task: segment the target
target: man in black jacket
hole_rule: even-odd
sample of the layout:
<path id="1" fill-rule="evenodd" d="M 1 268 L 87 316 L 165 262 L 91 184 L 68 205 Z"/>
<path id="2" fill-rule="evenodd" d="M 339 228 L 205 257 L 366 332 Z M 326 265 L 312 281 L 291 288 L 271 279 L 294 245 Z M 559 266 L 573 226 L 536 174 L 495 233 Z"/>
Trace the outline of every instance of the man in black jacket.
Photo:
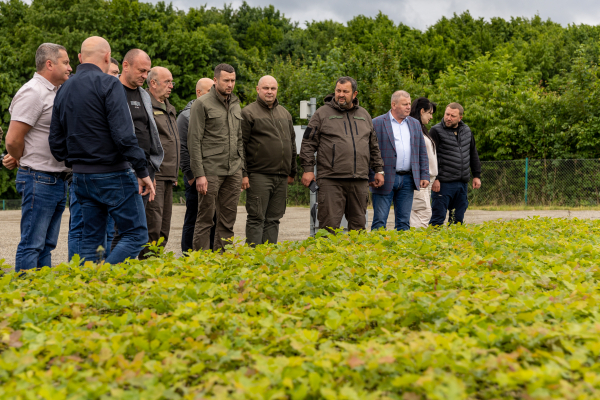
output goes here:
<path id="1" fill-rule="evenodd" d="M 73 186 L 80 204 L 85 223 L 80 246 L 80 256 L 89 261 L 98 261 L 97 248 L 104 244 L 108 214 L 114 219 L 122 236 L 121 240 L 106 259 L 107 263 L 114 264 L 137 256 L 148 239 L 146 219 L 141 195 L 149 194 L 150 200 L 154 199 L 154 187 L 148 175 L 145 153 L 138 145 L 123 86 L 118 80 L 107 74 L 110 63 L 111 50 L 107 41 L 100 37 L 90 37 L 83 42 L 79 59 L 81 63 L 77 68 L 77 75 L 62 86 L 55 99 L 49 138 L 50 149 L 55 158 L 73 169 Z"/>
<path id="2" fill-rule="evenodd" d="M 481 165 L 475 143 L 474 136 L 468 126 L 462 122 L 464 108 L 458 103 L 451 103 L 446 108 L 443 120 L 429 130 L 437 151 L 438 165 L 438 173 L 437 178 L 432 187 L 432 214 L 430 225 L 438 226 L 444 224 L 448 210 L 450 210 L 450 216 L 449 223 L 463 223 L 465 212 L 468 206 L 467 187 L 472 172 L 473 178 L 473 189 L 480 188 Z"/>

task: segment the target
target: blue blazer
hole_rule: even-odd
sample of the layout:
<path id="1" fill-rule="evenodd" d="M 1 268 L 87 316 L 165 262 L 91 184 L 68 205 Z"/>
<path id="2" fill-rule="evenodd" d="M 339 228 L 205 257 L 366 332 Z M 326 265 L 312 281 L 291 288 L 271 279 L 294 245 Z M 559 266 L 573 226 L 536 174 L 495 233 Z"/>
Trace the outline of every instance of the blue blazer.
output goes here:
<path id="1" fill-rule="evenodd" d="M 384 164 L 385 181 L 383 186 L 379 188 L 375 188 L 371 187 L 371 192 L 375 194 L 387 195 L 392 191 L 394 183 L 396 171 L 397 154 L 395 146 L 394 134 L 391 123 L 389 112 L 384 114 L 373 119 L 373 125 L 377 136 L 379 147 Z M 425 180 L 429 181 L 429 164 L 426 146 L 420 122 L 409 116 L 407 120 L 410 133 L 411 157 L 411 166 L 415 187 L 420 189 L 420 180 Z M 374 181 L 374 171 L 370 170 L 369 181 Z"/>

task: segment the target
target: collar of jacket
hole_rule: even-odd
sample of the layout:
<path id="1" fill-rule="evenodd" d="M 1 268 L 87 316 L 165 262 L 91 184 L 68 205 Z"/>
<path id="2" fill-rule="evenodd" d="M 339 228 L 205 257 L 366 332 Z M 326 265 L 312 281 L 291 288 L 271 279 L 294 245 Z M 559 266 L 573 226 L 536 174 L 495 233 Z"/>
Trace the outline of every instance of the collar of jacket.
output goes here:
<path id="1" fill-rule="evenodd" d="M 162 163 L 164 156 L 164 151 L 161 144 L 156 123 L 153 117 L 152 104 L 152 96 L 147 91 L 140 87 L 138 87 L 150 124 L 150 136 L 151 140 L 150 157 L 150 161 L 154 170 L 158 172 Z"/>
<path id="2" fill-rule="evenodd" d="M 76 72 L 90 71 L 103 72 L 97 65 L 90 63 L 83 63 L 79 65 L 78 65 L 76 69 Z"/>
<path id="3" fill-rule="evenodd" d="M 442 117 L 442 119 L 441 124 L 442 128 L 450 130 L 455 129 L 459 130 L 460 131 L 465 125 L 463 121 L 462 120 L 460 121 L 459 122 L 456 128 L 454 128 L 446 126 L 445 121 Z"/>
<path id="4" fill-rule="evenodd" d="M 151 101 L 153 108 L 156 108 L 161 110 L 162 111 L 163 109 L 160 102 L 155 98 L 149 90 L 147 90 L 149 95 L 150 95 Z M 168 113 L 173 114 L 177 113 L 176 112 L 173 106 L 169 103 L 168 99 L 165 99 L 164 105 L 165 104 L 166 105 L 166 109 Z"/>
<path id="5" fill-rule="evenodd" d="M 230 106 L 234 104 L 240 100 L 233 93 L 229 95 L 229 99 L 228 101 L 223 97 L 219 94 L 214 84 L 211 88 L 209 93 L 213 93 L 211 94 L 217 99 L 226 107 L 227 107 L 226 102 Z"/>
<path id="6" fill-rule="evenodd" d="M 256 102 L 261 106 L 264 108 L 269 109 L 275 109 L 279 104 L 277 98 L 275 100 L 272 107 L 270 108 L 266 102 L 259 97 L 258 96 Z"/>
<path id="7" fill-rule="evenodd" d="M 355 109 L 359 106 L 359 102 L 357 98 L 354 98 L 352 102 L 353 106 L 353 107 L 347 109 L 345 108 L 341 108 L 337 103 L 335 100 L 335 94 L 328 94 L 324 99 L 324 103 L 337 110 L 341 112 L 351 111 L 351 110 Z"/>

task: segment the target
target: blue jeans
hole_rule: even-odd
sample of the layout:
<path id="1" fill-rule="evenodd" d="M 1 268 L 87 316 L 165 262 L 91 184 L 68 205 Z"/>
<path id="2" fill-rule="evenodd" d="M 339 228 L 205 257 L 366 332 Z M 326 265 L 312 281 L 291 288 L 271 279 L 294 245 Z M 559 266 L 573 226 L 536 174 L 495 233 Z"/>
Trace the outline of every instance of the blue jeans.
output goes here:
<path id="1" fill-rule="evenodd" d="M 21 240 L 17 249 L 15 267 L 16 272 L 24 270 L 46 266 L 51 266 L 51 251 L 56 248 L 60 229 L 61 218 L 66 205 L 67 191 L 67 182 L 51 175 L 19 168 L 16 179 L 16 190 L 22 197 Z"/>
<path id="2" fill-rule="evenodd" d="M 401 175 L 395 174 L 395 179 L 393 187 L 390 193 L 386 195 L 376 194 L 372 194 L 372 198 L 374 213 L 371 230 L 375 230 L 382 227 L 385 229 L 392 201 L 394 205 L 395 221 L 395 230 L 410 230 L 410 217 L 412 206 L 415 187 L 413 176 L 412 174 Z"/>
<path id="3" fill-rule="evenodd" d="M 458 181 L 454 182 L 440 182 L 440 192 L 432 192 L 432 215 L 429 225 L 439 226 L 444 224 L 448 210 L 450 210 L 450 214 L 449 223 L 463 223 L 464 219 L 464 215 L 468 207 L 468 202 L 467 193 L 468 183 Z"/>
<path id="4" fill-rule="evenodd" d="M 106 232 L 109 216 L 113 218 L 122 238 L 106 259 L 107 263 L 114 264 L 122 262 L 129 258 L 135 258 L 140 253 L 142 246 L 148 242 L 148 234 L 145 213 L 142 198 L 138 193 L 138 187 L 137 178 L 132 170 L 125 170 L 116 172 L 96 174 L 83 174 L 77 173 L 73 175 L 73 187 L 81 208 L 81 212 L 83 223 L 82 235 L 78 245 L 81 257 L 88 261 L 98 262 L 100 256 L 97 251 L 98 247 L 106 245 Z"/>
<path id="5" fill-rule="evenodd" d="M 69 190 L 69 207 L 70 215 L 68 239 L 68 257 L 69 262 L 75 254 L 81 254 L 80 246 L 83 230 L 83 216 L 81 210 L 81 206 L 77 199 L 77 195 L 75 194 L 73 185 L 70 185 Z M 113 218 L 109 216 L 107 221 L 106 234 L 106 242 L 102 245 L 105 249 L 104 258 L 107 258 L 110 254 L 112 240 L 114 236 L 114 222 Z"/>

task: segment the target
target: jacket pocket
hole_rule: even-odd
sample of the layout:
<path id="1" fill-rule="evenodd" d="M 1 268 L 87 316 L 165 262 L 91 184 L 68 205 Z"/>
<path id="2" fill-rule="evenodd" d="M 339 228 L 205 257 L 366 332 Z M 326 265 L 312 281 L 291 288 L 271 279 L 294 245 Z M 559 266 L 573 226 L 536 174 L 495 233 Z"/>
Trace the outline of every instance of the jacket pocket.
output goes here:
<path id="1" fill-rule="evenodd" d="M 224 149 L 225 146 L 215 146 L 213 147 L 204 148 L 203 146 L 202 152 L 202 156 L 205 157 L 223 153 Z"/>
<path id="2" fill-rule="evenodd" d="M 241 122 L 243 119 L 241 115 L 241 111 L 240 110 L 236 110 L 232 111 L 233 118 L 232 120 L 232 124 L 234 132 L 232 133 L 237 134 L 239 131 L 241 126 Z"/>
<path id="3" fill-rule="evenodd" d="M 334 169 L 335 161 L 335 150 L 336 146 L 337 145 L 333 144 L 332 152 L 332 156 L 331 163 L 332 170 Z"/>
<path id="4" fill-rule="evenodd" d="M 218 110 L 214 110 L 210 109 L 212 110 L 207 110 L 207 116 L 209 119 L 213 119 L 218 118 L 225 117 L 226 113 L 225 111 Z"/>

